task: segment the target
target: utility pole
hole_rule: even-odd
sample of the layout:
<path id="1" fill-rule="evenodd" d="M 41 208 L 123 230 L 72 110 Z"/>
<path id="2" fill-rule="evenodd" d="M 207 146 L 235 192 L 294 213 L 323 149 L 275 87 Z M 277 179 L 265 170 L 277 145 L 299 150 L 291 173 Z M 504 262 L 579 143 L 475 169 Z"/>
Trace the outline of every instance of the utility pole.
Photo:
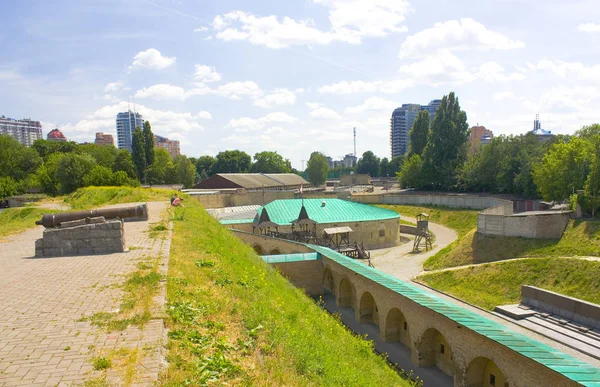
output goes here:
<path id="1" fill-rule="evenodd" d="M 305 171 L 304 164 L 306 160 L 301 160 L 302 164 L 302 171 Z"/>

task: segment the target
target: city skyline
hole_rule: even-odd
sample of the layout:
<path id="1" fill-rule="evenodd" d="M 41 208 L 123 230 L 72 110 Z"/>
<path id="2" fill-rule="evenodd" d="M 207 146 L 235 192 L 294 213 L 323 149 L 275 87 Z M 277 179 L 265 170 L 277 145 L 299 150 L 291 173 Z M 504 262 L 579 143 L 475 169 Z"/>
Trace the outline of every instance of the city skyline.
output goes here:
<path id="1" fill-rule="evenodd" d="M 389 113 L 409 101 L 428 101 L 455 91 L 472 127 L 476 122 L 494 129 L 495 135 L 525 133 L 538 111 L 546 129 L 555 134 L 572 133 L 580 127 L 597 121 L 594 108 L 600 101 L 599 84 L 600 26 L 591 22 L 600 16 L 599 6 L 593 1 L 554 3 L 531 2 L 521 6 L 517 15 L 511 3 L 497 2 L 483 4 L 393 1 L 377 1 L 361 4 L 339 0 L 277 4 L 234 2 L 198 5 L 190 1 L 76 3 L 62 0 L 52 6 L 26 1 L 8 5 L 0 19 L 12 34 L 0 34 L 0 45 L 13 55 L 0 61 L 0 83 L 6 91 L 0 98 L 0 104 L 10 117 L 36 117 L 46 129 L 59 127 L 70 140 L 92 142 L 96 131 L 115 135 L 114 115 L 133 107 L 152 123 L 154 130 L 181 142 L 181 152 L 190 156 L 213 155 L 225 149 L 241 149 L 251 154 L 263 150 L 275 150 L 289 158 L 297 169 L 312 150 L 337 158 L 352 152 L 352 127 L 357 127 L 358 156 L 366 150 L 389 157 Z"/>

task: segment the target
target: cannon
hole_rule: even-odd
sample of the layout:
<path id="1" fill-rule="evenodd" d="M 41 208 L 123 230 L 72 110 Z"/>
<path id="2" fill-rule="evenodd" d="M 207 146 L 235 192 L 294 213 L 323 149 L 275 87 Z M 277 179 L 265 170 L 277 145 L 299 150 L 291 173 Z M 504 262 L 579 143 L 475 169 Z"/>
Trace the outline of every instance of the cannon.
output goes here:
<path id="1" fill-rule="evenodd" d="M 45 214 L 40 220 L 36 221 L 36 225 L 42 225 L 47 228 L 57 227 L 64 222 L 96 217 L 103 217 L 107 219 L 114 218 L 119 218 L 123 219 L 130 218 L 141 218 L 146 220 L 148 216 L 146 204 L 136 206 L 90 210 L 70 212 L 63 212 L 52 214 Z"/>

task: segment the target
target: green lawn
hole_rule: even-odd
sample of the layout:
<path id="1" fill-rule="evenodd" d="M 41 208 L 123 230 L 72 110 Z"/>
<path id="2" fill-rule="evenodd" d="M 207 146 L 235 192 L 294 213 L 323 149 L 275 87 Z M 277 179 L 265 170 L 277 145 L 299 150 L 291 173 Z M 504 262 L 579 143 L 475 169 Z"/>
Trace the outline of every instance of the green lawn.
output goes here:
<path id="1" fill-rule="evenodd" d="M 39 208 L 32 206 L 25 207 L 10 208 L 0 212 L 0 238 L 19 233 L 27 229 L 35 227 L 35 221 L 39 220 L 44 214 L 56 212 L 51 210 Z"/>
<path id="2" fill-rule="evenodd" d="M 160 378 L 160 386 L 198 385 L 270 385 L 305 386 L 312 385 L 401 386 L 410 384 L 396 373 L 383 358 L 374 354 L 370 343 L 346 330 L 337 319 L 323 310 L 300 290 L 293 286 L 258 256 L 253 249 L 234 236 L 203 210 L 199 204 L 192 201 L 183 208 L 177 208 L 174 217 L 174 235 L 172 240 L 167 287 L 169 341 L 167 354 L 168 366 Z"/>
<path id="3" fill-rule="evenodd" d="M 562 238 L 558 240 L 545 240 L 510 237 L 503 237 L 483 236 L 478 234 L 473 230 L 457 241 L 426 261 L 423 266 L 427 270 L 432 270 L 471 264 L 490 262 L 522 257 L 558 257 L 581 256 L 600 256 L 600 221 L 594 220 L 571 220 L 567 226 Z"/>
<path id="4" fill-rule="evenodd" d="M 417 277 L 417 281 L 422 282 L 434 288 L 453 295 L 465 301 L 490 310 L 499 305 L 518 303 L 521 298 L 521 285 L 528 285 L 535 286 L 585 300 L 594 303 L 600 303 L 600 262 L 570 258 L 535 258 L 522 260 L 492 263 L 469 268 L 426 274 Z"/>
<path id="5" fill-rule="evenodd" d="M 122 186 L 124 187 L 88 187 L 79 189 L 65 198 L 64 202 L 70 205 L 72 209 L 86 209 L 111 204 L 155 201 L 168 200 L 174 193 L 178 193 L 178 191 L 162 189 L 146 188 L 137 188 Z"/>
<path id="6" fill-rule="evenodd" d="M 393 210 L 401 215 L 413 217 L 421 213 L 426 213 L 430 216 L 429 219 L 431 223 L 438 223 L 456 231 L 460 237 L 464 235 L 477 226 L 477 210 L 461 209 L 433 206 L 423 207 L 419 206 L 397 205 L 377 205 L 377 207 Z"/>

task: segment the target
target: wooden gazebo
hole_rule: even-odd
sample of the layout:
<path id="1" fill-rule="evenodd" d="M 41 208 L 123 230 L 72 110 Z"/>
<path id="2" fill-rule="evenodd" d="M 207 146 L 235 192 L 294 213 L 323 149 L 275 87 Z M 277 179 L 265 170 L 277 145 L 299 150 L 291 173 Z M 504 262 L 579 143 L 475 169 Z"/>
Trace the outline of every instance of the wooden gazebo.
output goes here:
<path id="1" fill-rule="evenodd" d="M 307 211 L 304 205 L 302 205 L 299 215 L 297 219 L 291 222 L 292 226 L 292 234 L 296 240 L 309 242 L 310 241 L 316 241 L 316 221 L 312 220 L 308 215 Z"/>
<path id="2" fill-rule="evenodd" d="M 272 222 L 268 213 L 267 208 L 263 207 L 259 218 L 258 214 L 253 223 L 253 233 L 255 233 L 258 228 L 258 233 L 264 235 L 278 235 L 278 224 Z"/>

